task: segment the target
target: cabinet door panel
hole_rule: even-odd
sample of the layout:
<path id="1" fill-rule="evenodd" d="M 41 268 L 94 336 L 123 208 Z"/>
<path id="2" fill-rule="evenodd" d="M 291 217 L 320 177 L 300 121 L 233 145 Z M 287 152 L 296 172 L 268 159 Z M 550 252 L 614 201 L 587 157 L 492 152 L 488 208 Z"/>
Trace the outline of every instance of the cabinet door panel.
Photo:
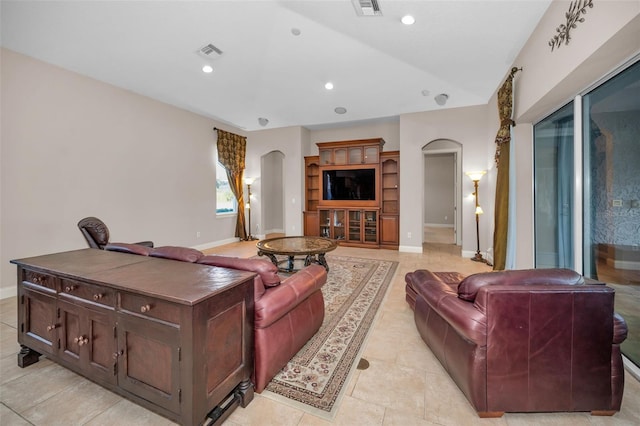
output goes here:
<path id="1" fill-rule="evenodd" d="M 59 333 L 60 347 L 60 356 L 67 361 L 75 363 L 78 368 L 81 368 L 80 361 L 80 349 L 85 343 L 85 338 L 88 343 L 88 336 L 82 332 L 80 325 L 81 321 L 80 314 L 81 310 L 77 306 L 67 303 L 59 302 L 60 312 L 60 329 Z"/>
<path id="2" fill-rule="evenodd" d="M 100 311 L 88 309 L 84 304 L 75 304 L 60 300 L 59 304 L 60 316 L 60 329 L 59 333 L 60 345 L 60 356 L 81 372 L 89 377 L 111 383 L 116 383 L 114 354 L 116 350 L 116 339 L 114 335 L 115 322 L 112 311 Z"/>
<path id="3" fill-rule="evenodd" d="M 176 413 L 180 412 L 179 390 L 180 386 L 179 355 L 179 329 L 150 320 L 143 319 L 124 314 L 118 316 L 118 348 L 120 354 L 118 368 L 118 382 L 121 387 L 156 404 L 164 407 Z"/>
<path id="4" fill-rule="evenodd" d="M 89 337 L 89 344 L 83 348 L 87 354 L 86 368 L 90 370 L 92 375 L 98 376 L 107 381 L 113 383 L 117 382 L 114 367 L 116 360 L 113 358 L 116 351 L 115 323 L 113 313 L 108 311 L 104 312 L 88 311 L 88 316 L 86 320 L 86 324 L 88 328 L 87 333 Z"/>
<path id="5" fill-rule="evenodd" d="M 390 216 L 382 216 L 381 214 L 380 220 L 381 224 L 380 229 L 380 243 L 383 244 L 398 245 L 399 241 L 398 239 L 399 231 L 399 217 L 394 215 Z"/>
<path id="6" fill-rule="evenodd" d="M 56 310 L 57 304 L 54 297 L 22 288 L 21 301 L 23 305 L 23 313 L 21 317 L 21 321 L 19 337 L 19 343 L 24 345 L 43 354 L 53 354 L 57 352 L 55 343 L 57 339 L 57 327 L 58 327 Z"/>

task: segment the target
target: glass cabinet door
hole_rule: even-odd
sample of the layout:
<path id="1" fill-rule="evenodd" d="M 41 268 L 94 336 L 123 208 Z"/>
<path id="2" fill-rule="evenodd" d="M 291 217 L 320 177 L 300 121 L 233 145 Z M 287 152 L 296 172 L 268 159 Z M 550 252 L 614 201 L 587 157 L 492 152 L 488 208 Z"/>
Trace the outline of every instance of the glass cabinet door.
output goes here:
<path id="1" fill-rule="evenodd" d="M 331 238 L 331 215 L 330 217 L 331 210 L 319 210 L 319 221 L 320 231 L 319 235 L 322 237 Z"/>
<path id="2" fill-rule="evenodd" d="M 349 164 L 360 164 L 363 162 L 362 159 L 362 148 L 360 147 L 355 147 L 353 148 L 349 148 Z"/>
<path id="3" fill-rule="evenodd" d="M 345 229 L 344 222 L 345 210 L 333 210 L 333 238 L 337 240 L 345 240 Z"/>
<path id="4" fill-rule="evenodd" d="M 334 150 L 334 164 L 339 165 L 343 165 L 347 163 L 347 152 L 345 148 L 338 148 Z"/>
<path id="5" fill-rule="evenodd" d="M 328 149 L 323 149 L 325 150 L 320 150 L 320 155 L 319 153 L 320 159 L 320 164 L 323 165 L 328 165 L 332 164 L 332 150 Z"/>
<path id="6" fill-rule="evenodd" d="M 361 241 L 361 211 L 349 211 L 349 220 L 348 239 L 351 241 Z"/>
<path id="7" fill-rule="evenodd" d="M 368 146 L 370 147 L 365 147 L 364 159 L 363 163 L 378 163 L 379 161 L 379 150 L 378 146 Z"/>
<path id="8" fill-rule="evenodd" d="M 377 243 L 377 216 L 378 216 L 376 211 L 364 211 L 364 241 L 366 242 Z"/>

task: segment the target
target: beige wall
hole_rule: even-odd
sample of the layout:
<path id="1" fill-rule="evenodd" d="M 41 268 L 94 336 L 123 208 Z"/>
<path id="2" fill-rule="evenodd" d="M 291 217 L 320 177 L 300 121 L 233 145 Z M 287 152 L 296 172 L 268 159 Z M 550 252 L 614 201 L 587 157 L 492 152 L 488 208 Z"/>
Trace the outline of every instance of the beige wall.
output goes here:
<path id="1" fill-rule="evenodd" d="M 339 127 L 331 129 L 317 130 L 310 131 L 310 155 L 318 155 L 318 148 L 316 143 L 321 142 L 325 142 L 377 138 L 381 138 L 385 140 L 383 151 L 390 151 L 399 150 L 400 145 L 399 140 L 399 120 L 391 120 L 378 123 L 364 124 L 346 127 Z"/>
<path id="2" fill-rule="evenodd" d="M 493 154 L 493 142 L 489 135 L 488 124 L 490 113 L 487 105 L 473 107 L 459 108 L 402 115 L 400 119 L 400 174 L 401 196 L 400 209 L 401 213 L 400 242 L 401 250 L 418 252 L 422 252 L 423 200 L 424 189 L 423 174 L 423 157 L 422 148 L 430 142 L 439 139 L 449 139 L 462 145 L 462 171 L 491 170 Z M 473 254 L 476 250 L 474 201 L 463 196 L 461 207 L 462 211 L 461 229 L 463 237 L 462 250 Z M 485 214 L 480 217 L 480 244 L 483 251 L 488 247 L 491 212 L 491 201 L 488 183 L 489 179 L 480 180 L 479 192 L 486 205 Z M 469 194 L 473 191 L 473 183 L 467 179 L 462 181 L 462 195 Z"/>
<path id="3" fill-rule="evenodd" d="M 157 245 L 181 245 L 192 246 L 232 238 L 235 229 L 233 219 L 217 219 L 215 213 L 215 169 L 212 161 L 215 145 L 214 126 L 225 128 L 212 120 L 76 74 L 7 50 L 1 50 L 2 121 L 1 126 L 1 221 L 0 298 L 14 294 L 16 286 L 15 266 L 8 264 L 11 259 L 87 247 L 76 225 L 82 217 L 96 215 L 108 223 L 114 241 L 154 240 Z"/>
<path id="4" fill-rule="evenodd" d="M 523 71 L 517 74 L 515 89 L 514 116 L 517 124 L 513 132 L 513 147 L 516 157 L 517 190 L 515 207 L 516 215 L 516 249 L 515 268 L 534 267 L 533 240 L 533 125 L 583 92 L 591 86 L 640 53 L 640 2 L 634 1 L 594 1 L 594 7 L 588 11 L 584 21 L 573 30 L 571 42 L 551 51 L 547 41 L 555 34 L 555 29 L 564 19 L 564 15 L 569 5 L 568 1 L 554 1 L 536 29 L 515 60 L 513 66 L 523 67 Z"/>
<path id="5" fill-rule="evenodd" d="M 284 170 L 285 176 L 284 189 L 284 217 L 285 233 L 289 235 L 300 235 L 303 229 L 302 222 L 302 212 L 304 200 L 303 195 L 303 177 L 304 159 L 303 148 L 308 142 L 308 131 L 300 127 L 289 127 L 251 132 L 247 144 L 247 154 L 246 175 L 261 176 L 261 157 L 272 151 L 279 151 L 284 153 Z M 252 189 L 258 205 L 264 206 L 271 201 L 270 194 L 262 194 L 260 182 L 257 182 L 256 191 Z M 252 223 L 262 223 L 262 209 L 254 209 L 252 213 Z"/>
<path id="6" fill-rule="evenodd" d="M 98 215 L 108 223 L 115 240 L 153 239 L 158 244 L 197 246 L 233 240 L 234 220 L 215 218 L 214 167 L 212 159 L 215 146 L 214 125 L 239 134 L 243 132 L 194 114 L 2 49 L 2 86 L 0 247 L 0 298 L 15 293 L 15 268 L 8 263 L 10 259 L 86 247 L 75 223 L 84 216 Z M 256 131 L 248 134 L 247 175 L 260 176 L 260 157 L 274 149 L 285 153 L 284 215 L 287 234 L 299 234 L 302 228 L 303 156 L 317 154 L 316 142 L 381 137 L 386 140 L 385 150 L 401 150 L 401 250 L 421 252 L 422 212 L 422 147 L 434 139 L 450 139 L 463 144 L 463 171 L 483 169 L 490 171 L 480 184 L 485 213 L 481 218 L 481 250 L 491 250 L 495 169 L 493 165 L 494 139 L 498 122 L 494 96 L 487 105 L 405 114 L 397 121 L 313 131 L 298 127 Z M 571 43 L 551 52 L 547 43 L 563 19 L 569 1 L 555 1 L 512 65 L 525 68 L 516 78 L 514 147 L 517 179 L 517 236 L 516 267 L 529 267 L 533 263 L 532 178 L 532 125 L 640 51 L 640 1 L 598 1 L 574 32 Z M 463 251 L 475 252 L 475 224 L 472 202 L 463 197 Z M 463 195 L 472 192 L 472 182 L 463 181 Z M 261 223 L 261 210 L 256 208 L 251 219 Z M 270 195 L 255 193 L 259 203 Z"/>

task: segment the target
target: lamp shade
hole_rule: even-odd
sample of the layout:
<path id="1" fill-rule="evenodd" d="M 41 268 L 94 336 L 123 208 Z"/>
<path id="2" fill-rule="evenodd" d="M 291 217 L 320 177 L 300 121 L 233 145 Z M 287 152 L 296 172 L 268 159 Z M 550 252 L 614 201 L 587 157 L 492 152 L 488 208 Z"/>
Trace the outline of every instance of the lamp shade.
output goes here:
<path id="1" fill-rule="evenodd" d="M 467 176 L 473 181 L 479 181 L 486 172 L 487 171 L 482 171 L 466 172 Z"/>
<path id="2" fill-rule="evenodd" d="M 483 211 L 481 207 L 479 206 L 477 206 L 475 210 L 475 214 L 478 215 L 483 214 Z"/>
<path id="3" fill-rule="evenodd" d="M 255 179 L 256 178 L 250 177 L 246 177 L 244 178 L 245 184 L 250 185 L 252 185 L 254 183 Z"/>

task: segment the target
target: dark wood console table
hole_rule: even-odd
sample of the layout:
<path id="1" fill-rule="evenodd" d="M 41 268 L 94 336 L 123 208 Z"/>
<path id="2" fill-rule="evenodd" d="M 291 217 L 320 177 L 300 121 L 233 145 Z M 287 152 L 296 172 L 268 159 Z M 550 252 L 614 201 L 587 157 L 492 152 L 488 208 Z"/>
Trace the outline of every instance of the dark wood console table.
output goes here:
<path id="1" fill-rule="evenodd" d="M 176 261 L 91 249 L 85 249 L 11 261 L 18 266 L 18 342 L 23 346 L 17 361 L 22 368 L 37 362 L 40 354 L 147 408 L 184 425 L 201 425 L 208 417 L 221 424 L 237 405 L 245 406 L 253 399 L 253 386 L 250 380 L 253 369 L 253 273 Z"/>

